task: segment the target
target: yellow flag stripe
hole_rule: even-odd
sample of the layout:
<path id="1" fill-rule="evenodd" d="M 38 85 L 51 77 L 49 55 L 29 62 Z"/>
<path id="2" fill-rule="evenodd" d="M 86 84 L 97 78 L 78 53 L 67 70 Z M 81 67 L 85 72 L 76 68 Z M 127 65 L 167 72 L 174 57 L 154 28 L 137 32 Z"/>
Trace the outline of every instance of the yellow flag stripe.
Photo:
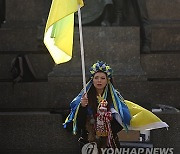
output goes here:
<path id="1" fill-rule="evenodd" d="M 44 38 L 44 42 L 52 57 L 56 64 L 64 63 L 65 62 L 69 61 L 72 57 L 73 38 L 74 28 L 74 12 L 76 12 L 78 8 L 78 5 L 83 6 L 83 1 L 81 0 L 53 0 L 52 3 L 48 19 L 46 25 Z"/>
<path id="2" fill-rule="evenodd" d="M 50 27 L 59 20 L 60 20 L 65 17 L 77 11 L 78 7 L 78 5 L 79 3 L 82 8 L 83 4 L 83 1 L 81 0 L 53 0 L 51 6 L 51 7 L 48 18 L 46 25 L 45 31 L 47 31 L 49 27 Z"/>
<path id="3" fill-rule="evenodd" d="M 159 119 L 156 115 L 142 107 L 134 103 L 127 100 L 125 100 L 125 102 L 129 109 L 130 113 L 132 117 L 131 121 L 130 122 L 130 126 L 133 128 L 138 128 L 138 129 L 142 127 L 146 128 L 151 127 L 167 127 L 169 126 L 165 123 L 160 120 L 162 119 Z"/>

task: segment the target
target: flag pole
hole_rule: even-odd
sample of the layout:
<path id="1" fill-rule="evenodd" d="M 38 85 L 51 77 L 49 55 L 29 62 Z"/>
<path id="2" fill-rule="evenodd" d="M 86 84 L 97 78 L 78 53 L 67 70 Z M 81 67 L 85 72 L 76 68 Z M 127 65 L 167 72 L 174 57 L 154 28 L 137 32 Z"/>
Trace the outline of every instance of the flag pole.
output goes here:
<path id="1" fill-rule="evenodd" d="M 78 5 L 78 15 L 79 27 L 80 41 L 81 55 L 82 70 L 83 80 L 83 85 L 84 93 L 86 93 L 86 82 L 85 71 L 85 67 L 84 52 L 83 40 L 82 31 L 82 27 L 81 16 L 80 5 Z"/>

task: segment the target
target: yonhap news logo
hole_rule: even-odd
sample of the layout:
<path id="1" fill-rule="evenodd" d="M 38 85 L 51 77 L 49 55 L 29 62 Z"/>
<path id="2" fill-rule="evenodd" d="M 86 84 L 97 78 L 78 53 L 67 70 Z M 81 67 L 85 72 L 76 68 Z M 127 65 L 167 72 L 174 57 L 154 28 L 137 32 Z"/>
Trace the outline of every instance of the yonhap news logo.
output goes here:
<path id="1" fill-rule="evenodd" d="M 90 142 L 92 143 L 88 143 L 83 146 L 81 152 L 82 150 L 82 154 L 98 154 L 98 150 L 97 145 L 95 142 Z"/>
<path id="2" fill-rule="evenodd" d="M 101 153 L 104 154 L 174 154 L 174 149 L 172 148 L 101 148 Z"/>
<path id="3" fill-rule="evenodd" d="M 82 149 L 82 154 L 101 154 L 100 153 L 102 154 L 174 154 L 174 148 L 101 148 L 99 153 L 98 152 L 97 144 L 93 142 L 94 143 L 89 143 L 84 145 Z"/>

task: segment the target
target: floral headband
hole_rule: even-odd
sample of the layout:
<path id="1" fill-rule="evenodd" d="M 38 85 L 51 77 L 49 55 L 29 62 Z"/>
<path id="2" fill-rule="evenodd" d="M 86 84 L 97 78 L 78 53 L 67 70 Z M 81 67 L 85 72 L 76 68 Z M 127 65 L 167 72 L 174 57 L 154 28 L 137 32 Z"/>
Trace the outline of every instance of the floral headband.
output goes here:
<path id="1" fill-rule="evenodd" d="M 94 75 L 94 74 L 100 71 L 101 71 L 107 74 L 107 76 L 110 80 L 112 77 L 112 70 L 110 66 L 106 63 L 102 61 L 97 61 L 96 63 L 92 65 L 90 69 L 91 77 L 92 79 Z"/>

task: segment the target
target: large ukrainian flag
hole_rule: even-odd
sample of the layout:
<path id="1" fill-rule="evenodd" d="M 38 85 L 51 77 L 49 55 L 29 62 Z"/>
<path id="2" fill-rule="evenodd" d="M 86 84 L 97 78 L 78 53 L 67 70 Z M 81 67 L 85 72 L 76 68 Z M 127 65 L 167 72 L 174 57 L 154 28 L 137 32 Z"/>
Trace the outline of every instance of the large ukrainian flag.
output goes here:
<path id="1" fill-rule="evenodd" d="M 63 63 L 69 61 L 72 57 L 73 36 L 74 30 L 74 12 L 76 12 L 78 8 L 78 5 L 83 6 L 83 0 L 53 0 L 46 25 L 44 37 L 44 42 L 51 55 L 57 65 L 58 64 Z"/>

